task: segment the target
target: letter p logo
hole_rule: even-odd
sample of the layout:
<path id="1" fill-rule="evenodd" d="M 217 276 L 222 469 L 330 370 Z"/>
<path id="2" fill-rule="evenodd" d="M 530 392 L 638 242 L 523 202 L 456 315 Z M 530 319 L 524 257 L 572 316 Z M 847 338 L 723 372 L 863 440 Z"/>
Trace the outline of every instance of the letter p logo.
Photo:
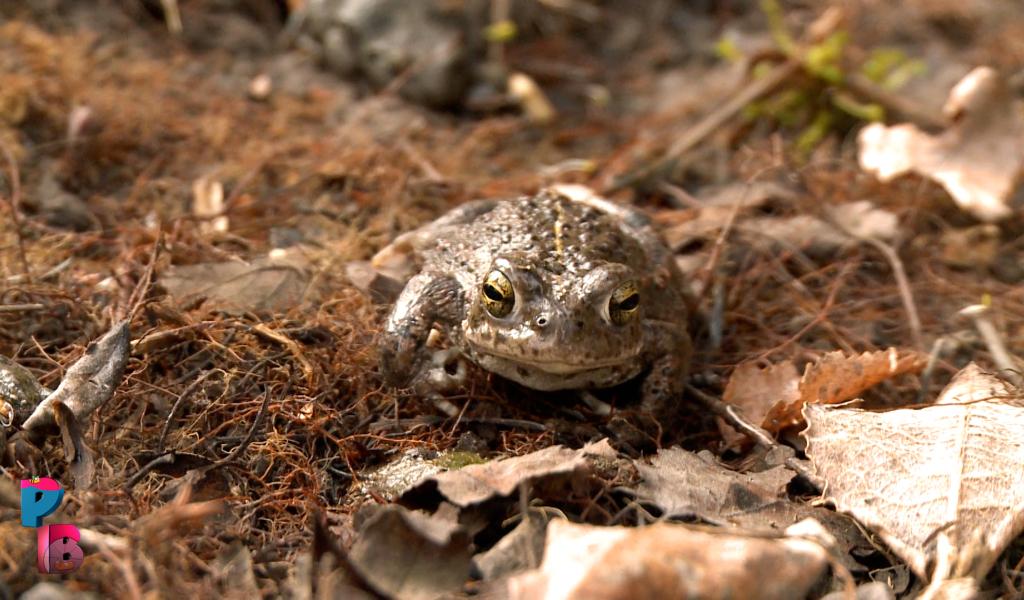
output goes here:
<path id="1" fill-rule="evenodd" d="M 21 480 L 21 526 L 37 528 L 41 526 L 43 517 L 51 514 L 60 506 L 64 493 L 59 483 L 50 478 L 34 478 L 30 480 Z"/>

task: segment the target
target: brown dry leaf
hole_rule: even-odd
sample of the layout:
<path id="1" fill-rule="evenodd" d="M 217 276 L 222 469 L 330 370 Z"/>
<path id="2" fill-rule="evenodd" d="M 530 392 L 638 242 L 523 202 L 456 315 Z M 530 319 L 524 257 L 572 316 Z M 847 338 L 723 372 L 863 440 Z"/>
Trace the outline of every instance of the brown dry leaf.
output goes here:
<path id="1" fill-rule="evenodd" d="M 936 404 L 922 408 L 874 412 L 809 404 L 805 407 L 807 455 L 827 483 L 825 494 L 840 510 L 849 514 L 877 533 L 920 576 L 925 577 L 932 564 L 934 584 L 966 577 L 983 578 L 1006 546 L 1024 529 L 1024 481 L 1020 477 L 1024 456 L 1024 405 L 1015 389 L 972 363 L 962 370 L 944 390 Z"/>
<path id="2" fill-rule="evenodd" d="M 911 351 L 900 352 L 893 347 L 884 351 L 866 352 L 849 358 L 839 351 L 826 354 L 815 363 L 807 366 L 799 384 L 799 397 L 794 401 L 776 403 L 765 417 L 762 427 L 774 433 L 803 423 L 801 410 L 805 404 L 835 404 L 855 398 L 865 390 L 897 375 L 921 372 L 927 361 L 927 356 Z"/>
<path id="3" fill-rule="evenodd" d="M 636 465 L 642 480 L 636 491 L 638 499 L 658 506 L 667 517 L 698 517 L 714 522 L 739 520 L 745 522 L 743 518 L 785 498 L 785 487 L 796 474 L 783 465 L 758 473 L 741 473 L 729 470 L 710 459 L 705 459 L 691 452 L 677 448 L 660 450 L 648 466 L 640 462 Z"/>
<path id="4" fill-rule="evenodd" d="M 934 137 L 907 123 L 890 127 L 880 124 L 872 124 L 862 129 L 858 137 L 860 163 L 863 169 L 874 174 L 882 181 L 888 181 L 909 172 L 915 172 L 941 184 L 959 206 L 981 220 L 990 222 L 1005 218 L 1013 212 L 1008 204 L 1024 165 L 1024 118 L 1005 81 L 991 67 L 978 67 L 965 76 L 950 92 L 944 111 L 953 124 L 944 132 Z"/>
<path id="5" fill-rule="evenodd" d="M 747 537 L 733 533 L 701 530 L 685 525 L 662 523 L 640 528 L 588 526 L 557 520 L 549 524 L 543 561 L 539 569 L 518 575 L 506 581 L 504 591 L 510 599 L 544 598 L 548 600 L 577 599 L 597 600 L 627 598 L 760 598 L 765 600 L 804 597 L 825 571 L 828 553 L 822 545 L 803 535 L 778 539 Z M 832 541 L 816 522 L 808 520 L 787 531 L 807 533 L 829 545 Z"/>
<path id="6" fill-rule="evenodd" d="M 371 515 L 364 522 L 349 555 L 352 566 L 364 580 L 379 593 L 389 598 L 408 599 L 433 599 L 442 594 L 459 589 L 469 576 L 471 555 L 469 534 L 456 523 L 405 509 L 397 505 L 370 506 Z"/>
<path id="7" fill-rule="evenodd" d="M 769 243 L 769 248 L 779 246 L 789 249 L 798 249 L 814 256 L 826 256 L 856 244 L 863 238 L 886 240 L 893 239 L 898 231 L 898 218 L 890 212 L 877 207 L 869 201 L 864 200 L 825 207 L 823 219 L 810 215 L 799 215 L 788 217 L 759 217 L 746 220 L 737 226 L 738 230 L 751 239 L 751 243 L 762 247 Z"/>
<path id="8" fill-rule="evenodd" d="M 789 500 L 784 489 L 795 474 L 783 465 L 755 473 L 742 473 L 729 470 L 718 464 L 711 458 L 675 448 L 661 451 L 651 461 L 651 465 L 636 464 L 642 481 L 637 488 L 637 499 L 658 507 L 665 517 L 697 517 L 716 524 L 728 523 L 748 529 L 777 533 L 791 525 L 810 517 L 821 523 L 837 541 L 839 558 L 849 570 L 858 570 L 859 566 L 848 554 L 855 549 L 870 553 L 871 547 L 852 520 L 831 510 Z"/>
<path id="9" fill-rule="evenodd" d="M 800 376 L 792 362 L 762 365 L 759 361 L 748 361 L 738 365 L 730 377 L 723 395 L 723 401 L 734 407 L 750 422 L 759 424 L 764 422 L 765 418 L 773 407 L 781 403 L 787 405 L 799 399 L 799 386 Z M 721 420 L 717 419 L 718 425 L 726 447 L 733 447 L 737 442 L 748 439 Z"/>
<path id="10" fill-rule="evenodd" d="M 308 261 L 298 248 L 272 251 L 268 256 L 249 262 L 235 261 L 170 267 L 160 274 L 159 283 L 180 303 L 185 303 L 198 297 L 204 297 L 219 308 L 253 311 L 265 310 L 276 311 L 287 310 L 301 301 L 309 283 Z"/>
<path id="11" fill-rule="evenodd" d="M 426 485 L 435 484 L 439 493 L 450 502 L 462 508 L 483 502 L 494 497 L 511 496 L 523 482 L 535 485 L 552 482 L 573 480 L 586 472 L 594 459 L 615 459 L 616 453 L 605 438 L 576 451 L 559 446 L 553 446 L 526 455 L 466 466 L 457 470 L 437 474 L 427 478 L 406 493 L 406 497 L 423 489 Z"/>

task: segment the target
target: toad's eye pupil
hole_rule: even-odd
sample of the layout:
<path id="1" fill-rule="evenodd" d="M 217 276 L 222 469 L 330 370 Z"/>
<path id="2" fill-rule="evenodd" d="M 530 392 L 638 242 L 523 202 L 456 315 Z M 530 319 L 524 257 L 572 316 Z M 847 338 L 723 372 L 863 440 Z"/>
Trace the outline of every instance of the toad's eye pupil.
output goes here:
<path id="1" fill-rule="evenodd" d="M 618 308 L 624 311 L 629 311 L 633 310 L 637 308 L 639 303 L 639 294 L 634 293 L 630 295 L 619 303 Z"/>
<path id="2" fill-rule="evenodd" d="M 499 290 L 493 285 L 488 283 L 483 286 L 483 290 L 488 299 L 498 302 L 504 300 L 504 297 L 500 290 Z"/>

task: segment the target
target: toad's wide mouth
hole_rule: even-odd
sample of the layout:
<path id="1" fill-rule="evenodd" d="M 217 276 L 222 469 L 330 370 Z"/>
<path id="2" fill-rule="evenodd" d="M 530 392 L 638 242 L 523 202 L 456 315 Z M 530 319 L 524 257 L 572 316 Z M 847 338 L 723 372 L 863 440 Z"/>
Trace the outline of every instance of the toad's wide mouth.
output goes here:
<path id="1" fill-rule="evenodd" d="M 496 351 L 488 348 L 475 347 L 474 350 L 480 355 L 550 374 L 561 375 L 577 374 L 608 369 L 614 367 L 621 367 L 625 364 L 633 361 L 636 355 L 632 352 L 612 357 L 582 361 L 568 361 L 561 357 L 548 357 L 526 356 Z"/>

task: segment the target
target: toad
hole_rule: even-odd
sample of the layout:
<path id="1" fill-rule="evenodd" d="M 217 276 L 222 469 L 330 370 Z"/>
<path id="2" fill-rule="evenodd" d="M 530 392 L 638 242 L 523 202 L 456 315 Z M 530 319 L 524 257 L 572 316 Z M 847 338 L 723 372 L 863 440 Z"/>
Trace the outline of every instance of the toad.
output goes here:
<path id="1" fill-rule="evenodd" d="M 465 359 L 491 372 L 538 391 L 611 387 L 642 375 L 642 409 L 659 414 L 680 397 L 693 349 L 687 327 L 690 304 L 683 279 L 669 251 L 643 213 L 598 197 L 577 186 L 563 186 L 512 200 L 481 200 L 461 205 L 433 222 L 399 237 L 391 246 L 413 247 L 422 261 L 419 272 L 407 282 L 387 321 L 381 341 L 381 369 L 387 384 L 428 392 L 447 391 L 463 383 Z M 449 343 L 444 350 L 432 349 L 427 341 L 436 328 Z"/>

